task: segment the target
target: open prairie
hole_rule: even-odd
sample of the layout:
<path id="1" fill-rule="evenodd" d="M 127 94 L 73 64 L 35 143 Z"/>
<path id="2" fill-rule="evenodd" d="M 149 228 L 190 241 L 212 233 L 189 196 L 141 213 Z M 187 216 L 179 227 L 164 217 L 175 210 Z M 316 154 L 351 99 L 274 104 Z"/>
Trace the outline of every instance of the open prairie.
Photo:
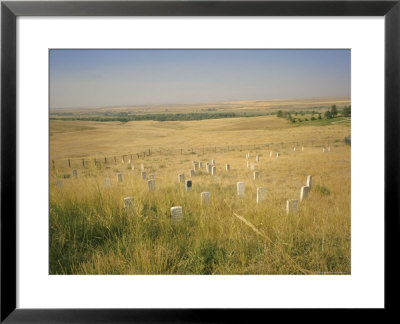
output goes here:
<path id="1" fill-rule="evenodd" d="M 351 229 L 351 149 L 344 142 L 344 138 L 350 135 L 350 117 L 340 117 L 310 121 L 311 114 L 305 113 L 302 122 L 292 123 L 275 115 L 198 120 L 168 121 L 114 121 L 50 120 L 50 274 L 351 274 Z M 282 110 L 286 109 L 313 110 L 314 106 L 346 105 L 350 103 L 348 99 L 329 99 L 322 102 L 271 102 L 267 109 Z M 239 109 L 260 110 L 259 102 L 234 102 L 226 103 Z M 312 175 L 312 183 L 308 197 L 300 201 L 300 188 L 305 186 L 308 175 Z M 182 221 L 172 222 L 171 210 L 175 206 L 182 206 Z M 289 199 L 298 199 L 298 209 L 287 213 L 286 204 Z M 187 191 L 184 183 L 177 182 L 179 173 L 192 181 L 192 187 Z M 266 199 L 257 202 L 257 190 L 266 187 Z M 245 182 L 244 194 L 239 197 L 236 182 Z M 201 192 L 209 192 L 210 203 L 201 203 Z M 215 160 L 216 174 L 207 171 L 205 166 Z M 149 176 L 154 174 L 155 186 L 153 191 L 149 189 Z M 201 162 L 192 175 L 193 161 Z M 123 202 L 125 197 L 133 197 L 127 204 Z M 316 111 L 323 113 L 326 107 Z"/>

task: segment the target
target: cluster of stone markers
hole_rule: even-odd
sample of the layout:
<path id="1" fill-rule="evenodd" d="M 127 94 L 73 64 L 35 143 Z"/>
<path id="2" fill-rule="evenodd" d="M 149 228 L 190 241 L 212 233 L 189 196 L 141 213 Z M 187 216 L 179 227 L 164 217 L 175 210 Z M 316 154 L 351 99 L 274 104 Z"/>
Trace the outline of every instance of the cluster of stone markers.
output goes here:
<path id="1" fill-rule="evenodd" d="M 182 206 L 171 207 L 171 222 L 178 222 L 182 220 L 183 217 Z M 307 178 L 306 186 L 301 187 L 300 194 L 300 202 L 307 198 L 311 188 L 312 182 L 312 177 L 310 174 Z M 289 199 L 286 203 L 286 214 L 298 213 L 298 199 Z M 267 188 L 263 187 L 257 187 L 257 204 L 267 200 Z M 185 174 L 178 174 L 178 183 L 185 183 L 185 188 L 187 192 L 192 190 L 192 179 L 185 179 Z M 253 179 L 257 180 L 259 176 L 259 171 L 254 171 L 255 167 L 255 163 L 249 163 L 250 153 L 246 153 L 247 167 L 253 171 Z M 207 172 L 214 176 L 216 175 L 216 169 L 215 160 L 211 160 L 211 164 L 207 162 L 205 166 Z M 196 172 L 202 168 L 202 162 L 193 161 L 193 169 L 189 170 L 189 177 L 192 178 Z M 245 182 L 237 182 L 237 194 L 240 198 L 245 196 Z M 200 196 L 202 205 L 208 205 L 210 202 L 210 192 L 201 192 Z M 155 191 L 155 175 L 150 173 L 148 181 L 148 188 L 151 192 Z M 133 208 L 133 197 L 124 197 L 124 205 L 125 209 Z M 145 181 L 147 176 L 144 170 L 144 165 L 140 163 L 141 177 Z M 123 182 L 123 177 L 122 173 L 117 173 L 117 182 Z M 105 182 L 106 187 L 111 187 L 111 179 L 106 177 Z M 58 179 L 56 184 L 60 188 L 64 187 L 62 181 Z M 77 170 L 72 170 L 72 174 L 75 178 L 79 175 Z M 230 171 L 230 164 L 225 164 L 226 171 Z M 257 164 L 260 159 L 258 154 L 255 158 Z M 277 159 L 279 156 L 279 152 L 275 152 Z M 272 157 L 274 152 L 270 151 L 270 157 Z M 131 170 L 135 169 L 134 165 L 131 165 Z M 304 147 L 302 147 L 300 151 L 304 151 Z M 330 152 L 330 146 L 326 149 Z M 292 151 L 296 151 L 295 146 Z M 325 148 L 323 148 L 322 152 L 325 152 Z M 130 164 L 130 159 L 127 164 Z"/>
<path id="2" fill-rule="evenodd" d="M 171 222 L 178 222 L 182 220 L 183 216 L 182 206 L 171 207 Z M 307 178 L 306 186 L 301 187 L 300 196 L 300 202 L 307 198 L 311 188 L 312 182 L 312 177 L 310 174 Z M 286 205 L 286 214 L 298 213 L 298 199 L 288 199 Z M 267 188 L 263 187 L 258 187 L 257 190 L 257 199 L 256 197 L 257 204 L 267 200 Z M 185 183 L 186 192 L 192 190 L 192 180 L 185 180 L 185 174 L 178 174 L 178 183 Z M 237 194 L 240 198 L 245 196 L 245 182 L 237 182 Z M 211 164 L 206 163 L 206 171 L 214 176 L 215 176 L 216 172 L 215 160 L 211 160 Z M 201 205 L 208 205 L 210 202 L 210 192 L 201 192 Z M 193 161 L 193 169 L 189 173 L 190 177 L 194 176 L 194 171 L 196 171 L 203 166 L 201 162 Z M 249 163 L 250 153 L 246 153 L 247 165 L 250 170 L 254 170 L 254 163 Z M 258 171 L 253 171 L 253 179 L 257 180 L 259 175 Z M 230 171 L 230 165 L 226 163 L 226 170 Z M 259 155 L 256 155 L 256 162 L 259 162 Z M 279 158 L 279 153 L 276 151 L 276 157 Z M 273 156 L 272 152 L 271 150 L 270 157 Z M 304 147 L 302 147 L 302 151 L 304 151 Z"/>

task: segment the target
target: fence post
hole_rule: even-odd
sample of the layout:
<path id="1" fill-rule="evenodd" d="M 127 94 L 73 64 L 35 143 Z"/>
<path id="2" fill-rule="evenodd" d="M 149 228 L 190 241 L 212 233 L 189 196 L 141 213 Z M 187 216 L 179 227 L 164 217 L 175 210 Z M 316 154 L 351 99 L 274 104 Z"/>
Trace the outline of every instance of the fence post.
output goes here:
<path id="1" fill-rule="evenodd" d="M 82 164 L 84 168 L 84 159 L 82 159 Z"/>
<path id="2" fill-rule="evenodd" d="M 55 167 L 54 160 L 52 160 L 53 170 Z"/>
<path id="3" fill-rule="evenodd" d="M 70 159 L 68 159 L 69 168 L 71 168 L 71 166 Z"/>

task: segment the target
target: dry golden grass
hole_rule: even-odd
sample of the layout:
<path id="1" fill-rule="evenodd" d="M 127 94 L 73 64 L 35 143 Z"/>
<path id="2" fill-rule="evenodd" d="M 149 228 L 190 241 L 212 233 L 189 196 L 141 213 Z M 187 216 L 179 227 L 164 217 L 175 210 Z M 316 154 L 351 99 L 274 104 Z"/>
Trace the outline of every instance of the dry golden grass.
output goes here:
<path id="1" fill-rule="evenodd" d="M 350 148 L 343 145 L 343 138 L 350 134 L 349 123 L 324 126 L 294 126 L 276 117 L 254 117 L 254 118 L 172 122 L 147 122 L 111 123 L 51 121 L 50 158 L 85 157 L 90 158 L 139 152 L 151 148 L 153 155 L 132 159 L 135 170 L 121 160 L 95 166 L 93 162 L 83 168 L 76 164 L 72 167 L 78 170 L 78 177 L 62 178 L 72 171 L 64 164 L 51 170 L 50 191 L 50 273 L 91 274 L 310 274 L 333 273 L 350 274 L 350 193 L 351 189 Z M 305 185 L 307 175 L 313 175 L 313 185 L 308 200 L 299 203 L 299 214 L 285 215 L 286 199 L 299 199 L 300 187 Z M 193 191 L 186 192 L 183 185 L 178 183 L 178 174 L 183 172 L 188 179 L 193 160 L 203 162 L 203 168 L 193 176 Z M 156 192 L 148 192 L 147 182 L 140 179 L 139 163 L 144 164 L 147 174 L 155 174 Z M 170 206 L 183 206 L 183 222 L 174 226 L 170 221 Z M 256 205 L 256 187 L 268 188 L 267 202 Z M 260 173 L 259 179 L 253 180 L 253 172 L 247 168 L 245 154 L 251 153 L 250 161 Z M 205 171 L 205 163 L 216 159 L 217 175 L 213 177 Z M 200 205 L 200 194 L 203 190 L 211 193 L 211 205 L 206 207 Z M 239 199 L 236 193 L 236 181 L 246 182 L 246 196 Z M 123 197 L 134 196 L 134 207 L 128 212 L 123 211 Z M 116 172 L 123 172 L 123 183 L 117 183 Z M 187 150 L 181 155 L 179 149 L 194 147 L 194 154 Z M 269 156 L 271 150 L 280 152 L 279 158 Z M 111 178 L 111 188 L 105 186 L 105 177 Z M 322 146 L 328 147 L 328 140 L 332 151 L 323 153 Z M 270 147 L 253 145 L 258 143 L 273 143 Z M 59 188 L 55 182 L 63 178 L 63 186 Z M 225 163 L 230 163 L 231 171 L 225 171 Z M 260 162 L 255 162 L 255 154 L 260 155 Z M 300 142 L 293 152 L 293 142 Z M 240 151 L 240 145 L 251 147 Z M 300 143 L 306 143 L 302 152 Z M 220 148 L 212 152 L 214 145 Z"/>

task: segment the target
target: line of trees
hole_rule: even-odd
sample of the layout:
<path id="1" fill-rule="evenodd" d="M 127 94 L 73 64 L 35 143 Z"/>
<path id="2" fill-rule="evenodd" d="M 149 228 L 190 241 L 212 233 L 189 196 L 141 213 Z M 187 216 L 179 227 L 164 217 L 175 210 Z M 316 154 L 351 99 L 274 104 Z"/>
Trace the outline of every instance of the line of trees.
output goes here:
<path id="1" fill-rule="evenodd" d="M 99 122 L 116 121 L 124 122 L 135 121 L 151 120 L 158 121 L 188 121 L 193 120 L 216 119 L 227 118 L 246 117 L 250 117 L 263 116 L 268 114 L 262 113 L 246 113 L 223 112 L 219 113 L 186 113 L 164 114 L 153 114 L 131 115 L 123 116 L 119 115 L 115 116 L 76 116 L 56 118 L 57 117 L 50 117 L 50 120 L 62 120 L 73 121 L 77 120 L 84 121 L 97 121 Z"/>
<path id="2" fill-rule="evenodd" d="M 294 118 L 293 115 L 297 117 L 298 113 L 302 116 L 306 114 L 306 113 L 310 114 L 311 112 L 311 116 L 310 121 L 318 120 L 316 119 L 321 120 L 322 118 L 321 113 L 319 113 L 313 110 L 314 111 L 309 112 L 299 111 L 301 112 L 285 111 L 280 110 L 276 113 L 277 117 L 284 118 L 288 119 L 290 122 L 294 123 L 297 121 L 302 122 L 303 120 L 301 118 Z M 325 110 L 324 117 L 326 119 L 331 119 L 339 116 L 339 111 L 336 105 L 332 105 L 326 112 Z M 344 117 L 348 117 L 351 116 L 351 105 L 347 106 L 344 106 L 342 110 L 340 112 L 340 116 Z M 304 121 L 309 121 L 308 120 L 308 118 L 305 118 Z M 314 115 L 319 115 L 315 118 Z"/>

